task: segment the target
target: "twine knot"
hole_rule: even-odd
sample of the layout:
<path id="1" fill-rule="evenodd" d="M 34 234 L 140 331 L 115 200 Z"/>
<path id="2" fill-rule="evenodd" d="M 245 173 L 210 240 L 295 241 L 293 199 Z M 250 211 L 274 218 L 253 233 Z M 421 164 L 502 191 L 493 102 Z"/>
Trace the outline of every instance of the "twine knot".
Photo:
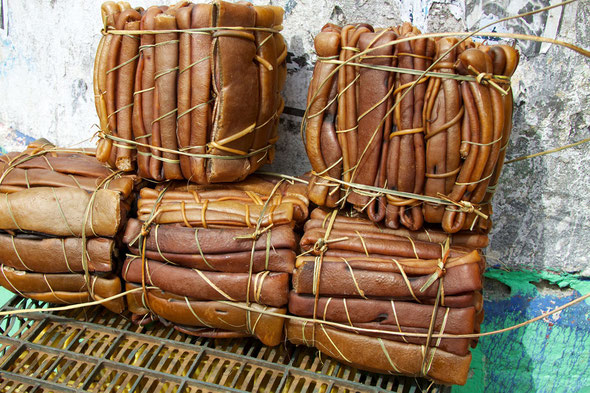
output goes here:
<path id="1" fill-rule="evenodd" d="M 476 76 L 476 81 L 480 84 L 484 85 L 488 83 L 492 76 L 492 74 L 483 72 L 482 72 L 477 75 Z"/>
<path id="2" fill-rule="evenodd" d="M 444 276 L 446 273 L 445 261 L 443 259 L 439 259 L 437 265 L 437 271 L 439 275 L 440 276 Z"/>
<path id="3" fill-rule="evenodd" d="M 462 201 L 458 204 L 461 205 L 460 209 L 462 212 L 469 213 L 473 213 L 476 211 L 475 207 L 471 202 L 467 201 Z"/>
<path id="4" fill-rule="evenodd" d="M 325 238 L 319 238 L 316 242 L 313 247 L 313 251 L 316 253 L 320 252 L 322 254 L 326 252 L 328 248 L 328 243 Z"/>
<path id="5" fill-rule="evenodd" d="M 458 205 L 461 211 L 469 214 L 474 213 L 479 216 L 486 220 L 488 219 L 488 215 L 484 214 L 480 209 L 480 208 L 468 201 L 459 201 Z"/>
<path id="6" fill-rule="evenodd" d="M 476 82 L 482 85 L 486 85 L 488 84 L 499 92 L 504 96 L 508 95 L 508 91 L 499 86 L 493 79 L 503 78 L 501 83 L 505 83 L 504 79 L 505 77 L 501 75 L 497 76 L 490 73 L 481 72 L 471 65 L 469 65 L 468 70 L 472 72 L 475 76 Z M 508 81 L 509 84 L 509 78 Z"/>
<path id="7" fill-rule="evenodd" d="M 314 245 L 312 249 L 315 253 L 319 253 L 324 254 L 327 250 L 328 252 L 328 245 L 331 243 L 339 242 L 344 241 L 350 239 L 347 237 L 340 237 L 342 238 L 331 239 L 323 238 L 319 238 Z"/>
<path id="8" fill-rule="evenodd" d="M 424 292 L 438 280 L 443 277 L 446 273 L 447 272 L 445 266 L 444 267 L 447 257 L 448 253 L 443 258 L 438 260 L 438 262 L 437 267 L 435 271 L 429 278 L 424 285 L 420 288 L 420 292 Z"/>
<path id="9" fill-rule="evenodd" d="M 149 235 L 151 229 L 151 225 L 147 224 L 147 225 L 144 223 L 141 228 L 141 230 L 140 235 L 145 238 L 146 237 Z"/>
<path id="10" fill-rule="evenodd" d="M 252 239 L 253 241 L 257 241 L 260 237 L 262 233 L 261 231 L 257 230 L 255 230 L 252 234 L 248 235 L 246 235 L 246 238 Z"/>
<path id="11" fill-rule="evenodd" d="M 481 210 L 479 206 L 468 201 L 455 201 L 451 199 L 445 195 L 437 192 L 437 196 L 451 205 L 453 205 L 458 208 L 458 211 L 469 214 L 473 213 L 479 216 L 485 220 L 488 220 L 488 215 L 484 214 Z"/>
<path id="12" fill-rule="evenodd" d="M 261 235 L 270 230 L 273 226 L 273 224 L 271 224 L 263 229 L 257 228 L 250 234 L 239 236 L 237 236 L 233 239 L 244 239 L 256 241 L 260 238 Z"/>
<path id="13" fill-rule="evenodd" d="M 446 273 L 446 269 L 445 265 L 450 254 L 450 237 L 448 237 L 442 246 L 442 252 L 441 250 L 442 257 L 438 259 L 437 267 L 435 271 L 429 278 L 424 285 L 420 288 L 420 292 L 423 293 L 432 285 L 438 280 L 442 278 Z"/>

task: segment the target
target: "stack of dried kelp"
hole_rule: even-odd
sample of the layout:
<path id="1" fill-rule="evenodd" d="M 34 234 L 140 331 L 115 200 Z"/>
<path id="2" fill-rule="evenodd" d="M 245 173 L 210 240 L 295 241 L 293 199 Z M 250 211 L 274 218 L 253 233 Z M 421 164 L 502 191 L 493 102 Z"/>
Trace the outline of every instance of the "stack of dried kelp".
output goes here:
<path id="1" fill-rule="evenodd" d="M 428 377 L 439 382 L 461 384 L 466 380 L 470 362 L 470 338 L 451 338 L 447 335 L 477 333 L 483 316 L 481 294 L 484 263 L 480 250 L 487 245 L 491 211 L 490 202 L 501 171 L 512 124 L 512 98 L 509 81 L 518 64 L 518 51 L 506 45 L 489 46 L 451 37 L 437 38 L 427 37 L 409 23 L 394 28 L 376 29 L 366 23 L 341 27 L 329 24 L 314 38 L 318 59 L 309 89 L 305 123 L 306 148 L 313 170 L 309 187 L 310 200 L 323 207 L 336 208 L 332 213 L 315 209 L 301 241 L 302 256 L 297 259 L 289 305 L 290 311 L 311 321 L 290 320 L 287 335 L 292 342 L 314 346 L 332 356 L 365 369 Z"/>
<path id="2" fill-rule="evenodd" d="M 278 7 L 216 1 L 209 5 L 181 1 L 175 5 L 133 9 L 127 2 L 108 2 L 102 5 L 104 32 L 96 56 L 93 83 L 102 136 L 96 151 L 59 149 L 41 140 L 22 152 L 0 156 L 0 285 L 23 296 L 54 303 L 69 304 L 120 296 L 104 303 L 111 311 L 122 312 L 126 305 L 138 325 L 159 321 L 187 334 L 219 338 L 254 336 L 267 345 L 279 345 L 286 330 L 289 341 L 313 347 L 346 363 L 368 370 L 426 377 L 441 383 L 465 384 L 473 347 L 482 318 L 482 273 L 486 265 L 481 250 L 488 245 L 490 202 L 500 174 L 511 129 L 512 105 L 510 78 L 518 65 L 518 51 L 506 45 L 489 46 L 455 38 L 428 38 L 410 24 L 378 30 L 365 23 L 343 27 L 327 24 L 314 40 L 318 58 L 310 86 L 304 124 L 307 152 L 313 168 L 308 187 L 287 176 L 253 175 L 256 169 L 273 158 L 279 119 L 284 103 L 279 93 L 286 79 L 286 46 L 280 33 L 284 10 Z M 153 186 L 141 188 L 136 206 L 134 190 L 139 178 L 155 180 Z M 117 245 L 119 234 L 129 250 L 124 261 Z M 308 221 L 308 195 L 319 206 Z M 301 240 L 294 230 L 305 222 Z M 123 297 L 119 272 L 128 292 Z"/>
<path id="3" fill-rule="evenodd" d="M 368 370 L 426 377 L 444 383 L 464 384 L 471 359 L 469 348 L 474 341 L 468 338 L 460 339 L 435 337 L 439 334 L 469 334 L 478 332 L 483 315 L 482 304 L 482 275 L 485 263 L 478 249 L 487 246 L 487 236 L 470 232 L 461 232 L 451 236 L 439 230 L 410 231 L 406 229 L 390 229 L 361 217 L 350 217 L 345 214 L 315 209 L 305 225 L 305 233 L 301 240 L 302 255 L 297 258 L 289 304 L 289 313 L 311 319 L 307 321 L 289 320 L 287 336 L 291 342 L 315 347 L 325 353 L 346 363 Z M 422 336 L 410 336 L 417 333 Z"/>
<path id="4" fill-rule="evenodd" d="M 138 205 L 138 220 L 129 220 L 124 239 L 131 251 L 123 268 L 123 276 L 128 289 L 143 287 L 144 291 L 128 295 L 129 310 L 135 314 L 134 320 L 141 323 L 157 319 L 173 324 L 178 330 L 195 335 L 215 337 L 255 336 L 267 345 L 279 345 L 283 336 L 284 318 L 261 313 L 256 311 L 286 314 L 290 277 L 294 267 L 297 245 L 293 227 L 307 218 L 308 203 L 305 186 L 253 175 L 241 183 L 200 186 L 176 183 L 141 189 Z"/>
<path id="5" fill-rule="evenodd" d="M 115 168 L 126 171 L 136 170 L 141 177 L 158 180 L 183 178 L 199 184 L 239 181 L 273 158 L 279 119 L 285 103 L 279 94 L 286 79 L 286 47 L 280 32 L 284 9 L 274 6 L 253 6 L 249 3 L 232 3 L 217 1 L 211 4 L 192 4 L 184 0 L 172 6 L 151 6 L 147 10 L 131 8 L 127 3 L 109 2 L 102 5 L 104 34 L 97 51 L 94 70 L 94 89 L 103 138 L 98 145 L 97 158 Z"/>
<path id="6" fill-rule="evenodd" d="M 490 224 L 480 212 L 491 213 L 489 203 L 501 172 L 505 152 L 512 126 L 512 100 L 509 79 L 517 67 L 519 55 L 514 48 L 504 45 L 490 46 L 450 37 L 437 39 L 422 37 L 420 31 L 408 23 L 399 27 L 377 30 L 366 24 L 350 25 L 342 28 L 329 24 L 314 38 L 318 59 L 309 91 L 305 133 L 307 152 L 315 175 L 310 186 L 310 200 L 321 206 L 334 207 L 346 201 L 361 211 L 366 211 L 371 220 L 384 223 L 391 228 L 405 227 L 414 230 L 420 229 L 425 222 L 440 224 L 446 232 L 453 233 L 463 229 L 489 230 Z"/>
<path id="7" fill-rule="evenodd" d="M 72 304 L 108 298 L 121 292 L 121 282 L 118 276 L 116 237 L 119 230 L 125 223 L 134 196 L 135 176 L 123 176 L 99 164 L 94 157 L 94 151 L 58 149 L 42 139 L 31 144 L 24 152 L 8 154 L 0 157 L 0 285 L 13 292 L 29 298 L 60 304 Z M 123 312 L 125 299 L 119 298 L 105 302 L 104 306 L 115 312 Z"/>

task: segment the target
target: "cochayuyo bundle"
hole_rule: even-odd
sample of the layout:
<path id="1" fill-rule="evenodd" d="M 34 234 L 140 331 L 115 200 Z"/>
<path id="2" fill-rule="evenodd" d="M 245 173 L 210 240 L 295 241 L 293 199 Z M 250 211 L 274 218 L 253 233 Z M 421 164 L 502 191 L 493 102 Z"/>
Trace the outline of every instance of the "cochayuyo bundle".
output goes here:
<path id="1" fill-rule="evenodd" d="M 94 157 L 94 151 L 81 149 L 59 149 L 42 139 L 29 145 L 25 151 L 6 154 L 0 158 L 0 285 L 9 290 L 22 296 L 58 304 L 72 304 L 104 299 L 120 294 L 122 287 L 118 272 L 118 250 L 116 236 L 124 225 L 134 197 L 135 177 L 122 175 L 99 164 Z M 102 304 L 118 314 L 124 310 L 124 298 L 116 298 Z"/>
<path id="2" fill-rule="evenodd" d="M 471 339 L 445 338 L 433 337 L 438 334 L 478 334 L 483 316 L 482 279 L 485 263 L 480 251 L 488 242 L 487 235 L 466 231 L 450 235 L 439 229 L 412 231 L 403 228 L 394 230 L 372 222 L 367 217 L 355 217 L 338 210 L 327 211 L 317 208 L 306 223 L 300 243 L 302 254 L 296 259 L 296 269 L 293 275 L 293 289 L 289 297 L 289 313 L 309 320 L 288 320 L 287 337 L 291 342 L 316 347 L 322 352 L 341 361 L 366 370 L 426 377 L 441 383 L 464 384 L 467 378 L 471 357 L 469 347 L 477 343 Z M 407 334 L 422 333 L 418 337 Z"/>
<path id="3" fill-rule="evenodd" d="M 145 290 L 128 295 L 128 304 L 136 322 L 143 323 L 158 319 L 188 334 L 219 338 L 254 336 L 267 345 L 278 345 L 283 338 L 284 317 L 262 313 L 286 314 L 290 277 L 294 268 L 297 245 L 294 226 L 303 222 L 308 216 L 308 203 L 305 184 L 290 184 L 278 179 L 253 175 L 238 183 L 201 186 L 176 183 L 141 189 L 138 201 L 138 219 L 129 220 L 124 237 L 130 251 L 122 272 L 128 291 L 142 286 Z"/>
<path id="4" fill-rule="evenodd" d="M 233 3 L 218 1 L 211 4 L 192 4 L 186 0 L 171 6 L 152 6 L 146 10 L 133 8 L 124 2 L 107 2 L 102 5 L 104 28 L 96 56 L 94 71 L 94 86 L 96 109 L 100 120 L 101 136 L 97 151 L 98 160 L 122 171 L 136 171 L 141 177 L 155 180 L 186 179 L 199 184 L 240 181 L 273 158 L 280 114 L 284 105 L 280 92 L 285 81 L 287 49 L 280 32 L 284 9 L 274 6 L 253 6 L 247 2 Z"/>
<path id="5" fill-rule="evenodd" d="M 504 45 L 486 45 L 450 37 L 434 39 L 420 36 L 420 31 L 408 23 L 389 29 L 374 29 L 368 24 L 349 25 L 342 28 L 328 23 L 315 38 L 315 46 L 318 57 L 308 95 L 308 104 L 305 120 L 305 144 L 314 173 L 310 187 L 310 200 L 321 206 L 334 207 L 347 202 L 376 222 L 384 221 L 387 227 L 418 230 L 426 223 L 441 224 L 445 232 L 454 233 L 462 229 L 490 230 L 490 201 L 502 169 L 506 148 L 512 128 L 512 98 L 509 79 L 517 67 L 520 55 L 514 48 Z"/>
<path id="6" fill-rule="evenodd" d="M 292 343 L 309 345 L 344 362 L 368 370 L 426 377 L 441 383 L 465 384 L 472 355 L 468 349 L 477 342 L 469 338 L 442 338 L 446 334 L 477 334 L 482 320 L 482 274 L 486 266 L 481 251 L 489 243 L 486 233 L 490 228 L 490 200 L 500 174 L 511 129 L 512 101 L 509 81 L 520 59 L 516 50 L 506 45 L 488 46 L 454 38 L 426 38 L 408 22 L 396 28 L 374 29 L 365 23 L 340 27 L 328 23 L 314 39 L 318 59 L 309 89 L 304 125 L 306 149 L 313 170 L 309 187 L 309 200 L 332 211 L 314 209 L 301 241 L 302 254 L 297 258 L 289 304 L 290 313 L 313 320 L 291 319 L 288 324 L 287 337 Z"/>

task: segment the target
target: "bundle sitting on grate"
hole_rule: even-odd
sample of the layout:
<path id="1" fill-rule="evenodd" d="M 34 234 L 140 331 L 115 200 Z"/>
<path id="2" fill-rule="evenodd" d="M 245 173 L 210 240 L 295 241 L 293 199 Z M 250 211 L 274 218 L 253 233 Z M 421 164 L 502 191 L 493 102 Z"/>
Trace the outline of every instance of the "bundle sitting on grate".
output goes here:
<path id="1" fill-rule="evenodd" d="M 284 318 L 255 312 L 262 311 L 285 314 L 291 274 L 294 268 L 298 240 L 294 232 L 295 225 L 302 223 L 307 217 L 308 202 L 305 185 L 254 175 L 239 183 L 202 186 L 174 183 L 141 189 L 138 204 L 138 220 L 129 220 L 124 237 L 130 252 L 123 268 L 123 276 L 128 289 L 143 287 L 144 291 L 128 295 L 129 307 L 137 323 L 147 323 L 155 319 L 174 324 L 176 329 L 190 334 L 211 337 L 234 337 L 255 336 L 267 345 L 279 345 L 283 336 Z"/>
<path id="2" fill-rule="evenodd" d="M 247 2 L 232 3 L 217 1 L 210 4 L 193 4 L 181 0 L 176 5 L 133 9 L 126 3 L 105 2 L 102 6 L 104 34 L 99 44 L 94 67 L 94 86 L 96 108 L 102 130 L 96 157 L 114 168 L 126 171 L 136 170 L 141 177 L 157 180 L 186 179 L 199 184 L 240 181 L 273 158 L 278 132 L 279 116 L 285 104 L 280 94 L 286 78 L 286 45 L 281 34 L 283 9 L 275 6 L 254 6 Z"/>
<path id="3" fill-rule="evenodd" d="M 134 197 L 133 191 L 137 180 L 136 176 L 124 176 L 96 162 L 94 150 L 57 148 L 43 139 L 30 144 L 24 152 L 9 153 L 0 157 L 0 285 L 13 292 L 22 296 L 57 304 L 73 304 L 105 299 L 121 293 L 121 282 L 117 274 L 119 268 L 117 234 L 124 225 Z M 124 310 L 124 298 L 108 300 L 103 305 L 118 314 Z"/>
<path id="4" fill-rule="evenodd" d="M 469 348 L 477 343 L 471 339 L 440 338 L 437 334 L 468 334 L 477 333 L 483 318 L 482 275 L 485 265 L 480 249 L 489 243 L 486 235 L 463 231 L 452 235 L 438 229 L 423 229 L 419 231 L 387 228 L 364 217 L 351 217 L 335 210 L 330 212 L 315 208 L 306 224 L 300 243 L 302 254 L 296 259 L 296 269 L 293 275 L 293 289 L 289 296 L 289 312 L 306 320 L 294 319 L 288 321 L 287 336 L 292 343 L 316 347 L 322 352 L 341 361 L 366 370 L 426 377 L 441 383 L 465 384 L 471 359 Z M 410 336 L 419 333 L 423 336 Z"/>
<path id="5" fill-rule="evenodd" d="M 503 166 L 505 151 L 511 133 L 513 104 L 510 77 L 518 66 L 519 56 L 517 49 L 504 45 L 490 46 L 452 37 L 436 38 L 422 37 L 420 31 L 407 22 L 398 27 L 377 30 L 366 24 L 350 25 L 343 27 L 327 24 L 315 38 L 315 46 L 318 58 L 309 88 L 304 126 L 306 150 L 314 173 L 310 183 L 309 199 L 320 206 L 335 207 L 347 203 L 364 212 L 375 222 L 384 222 L 387 227 L 418 230 L 426 223 L 441 224 L 445 232 L 453 233 L 466 229 L 490 231 L 491 200 Z"/>

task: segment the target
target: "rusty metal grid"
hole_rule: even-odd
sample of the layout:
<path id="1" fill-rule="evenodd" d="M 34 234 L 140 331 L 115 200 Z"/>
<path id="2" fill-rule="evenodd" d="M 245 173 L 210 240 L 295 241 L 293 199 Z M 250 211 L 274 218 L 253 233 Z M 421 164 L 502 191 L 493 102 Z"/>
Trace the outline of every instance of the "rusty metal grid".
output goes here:
<path id="1" fill-rule="evenodd" d="M 100 306 L 55 313 L 41 312 L 48 304 L 16 296 L 1 309 L 37 308 L 40 312 L 7 317 L 0 320 L 0 393 L 19 392 L 36 393 L 59 392 L 116 392 L 177 393 L 232 392 L 337 393 L 391 392 L 404 393 L 450 393 L 450 388 L 430 384 L 425 380 L 365 372 L 341 364 L 325 356 L 320 356 L 317 350 L 305 347 L 296 347 L 288 343 L 272 348 L 263 345 L 255 339 L 229 339 L 217 340 L 189 336 L 159 324 L 147 330 L 132 324 L 125 316 L 113 314 Z"/>

